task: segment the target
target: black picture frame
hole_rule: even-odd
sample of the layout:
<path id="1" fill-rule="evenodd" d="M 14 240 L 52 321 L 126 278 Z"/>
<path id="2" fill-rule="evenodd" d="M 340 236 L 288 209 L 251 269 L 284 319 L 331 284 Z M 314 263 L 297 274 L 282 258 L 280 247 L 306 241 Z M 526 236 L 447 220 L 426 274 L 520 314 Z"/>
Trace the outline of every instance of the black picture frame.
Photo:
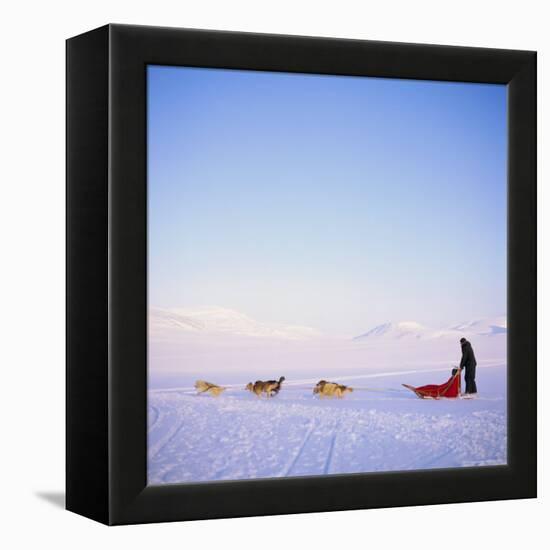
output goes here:
<path id="1" fill-rule="evenodd" d="M 456 47 L 118 25 L 108 25 L 67 40 L 67 384 L 66 507 L 70 510 L 109 525 L 169 521 L 525 498 L 536 497 L 536 52 Z M 255 70 L 506 84 L 508 88 L 508 465 L 434 470 L 146 486 L 147 286 L 147 227 L 146 68 L 147 64 L 248 69 Z"/>

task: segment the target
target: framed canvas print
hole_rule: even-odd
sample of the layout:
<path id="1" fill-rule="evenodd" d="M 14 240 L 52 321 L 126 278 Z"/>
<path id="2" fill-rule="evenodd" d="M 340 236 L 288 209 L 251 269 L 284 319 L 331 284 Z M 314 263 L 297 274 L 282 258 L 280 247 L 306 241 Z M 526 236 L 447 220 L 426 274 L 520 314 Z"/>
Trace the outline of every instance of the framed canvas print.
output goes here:
<path id="1" fill-rule="evenodd" d="M 536 56 L 533 52 L 112 25 L 67 40 L 67 509 L 105 523 L 121 524 L 536 497 Z"/>

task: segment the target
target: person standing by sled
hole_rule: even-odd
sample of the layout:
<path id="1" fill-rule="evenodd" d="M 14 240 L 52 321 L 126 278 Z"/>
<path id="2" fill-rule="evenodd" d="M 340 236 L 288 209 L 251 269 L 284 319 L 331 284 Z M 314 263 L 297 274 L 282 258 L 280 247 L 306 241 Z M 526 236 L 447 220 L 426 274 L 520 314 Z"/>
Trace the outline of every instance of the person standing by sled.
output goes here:
<path id="1" fill-rule="evenodd" d="M 462 357 L 460 363 L 460 368 L 461 370 L 465 369 L 465 382 L 466 384 L 465 395 L 473 395 L 477 393 L 477 388 L 475 380 L 475 371 L 477 363 L 471 343 L 463 337 L 460 341 L 462 352 Z"/>

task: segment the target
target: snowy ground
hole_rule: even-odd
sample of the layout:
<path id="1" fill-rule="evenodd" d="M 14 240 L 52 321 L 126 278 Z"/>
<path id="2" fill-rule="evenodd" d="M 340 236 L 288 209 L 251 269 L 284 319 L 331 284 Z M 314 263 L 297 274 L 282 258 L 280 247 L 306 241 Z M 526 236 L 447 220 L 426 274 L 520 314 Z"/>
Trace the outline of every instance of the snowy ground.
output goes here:
<path id="1" fill-rule="evenodd" d="M 151 484 L 261 478 L 490 465 L 506 464 L 506 365 L 487 363 L 478 367 L 477 379 L 480 393 L 474 400 L 420 400 L 411 392 L 401 387 L 402 382 L 416 385 L 444 382 L 449 376 L 449 368 L 437 367 L 419 370 L 368 372 L 370 374 L 342 373 L 334 378 L 356 388 L 355 392 L 341 400 L 319 399 L 310 391 L 315 380 L 310 374 L 289 376 L 279 395 L 272 399 L 258 398 L 242 389 L 250 377 L 233 374 L 230 388 L 219 398 L 195 394 L 191 377 L 156 377 L 150 381 L 148 413 L 148 477 Z M 227 384 L 228 380 L 215 379 L 210 381 Z M 275 371 L 270 378 L 279 377 Z"/>

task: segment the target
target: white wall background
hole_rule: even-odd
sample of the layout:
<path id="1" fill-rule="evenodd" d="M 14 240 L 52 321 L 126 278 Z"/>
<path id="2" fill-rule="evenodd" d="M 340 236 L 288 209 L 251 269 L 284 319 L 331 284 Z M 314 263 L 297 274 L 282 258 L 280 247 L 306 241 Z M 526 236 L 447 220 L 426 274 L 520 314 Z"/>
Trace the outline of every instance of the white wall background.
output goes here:
<path id="1" fill-rule="evenodd" d="M 0 538 L 5 548 L 42 547 L 116 548 L 123 544 L 136 548 L 212 547 L 267 548 L 307 546 L 330 548 L 347 545 L 364 548 L 446 546 L 450 548 L 541 547 L 540 541 L 548 540 L 548 476 L 541 470 L 549 443 L 546 438 L 539 448 L 540 496 L 538 500 L 425 507 L 126 527 L 109 529 L 62 510 L 64 479 L 64 147 L 65 39 L 108 22 L 218 29 L 539 50 L 539 278 L 548 266 L 548 254 L 542 255 L 549 224 L 542 219 L 542 211 L 549 212 L 549 196 L 543 188 L 546 143 L 541 132 L 548 127 L 548 115 L 542 91 L 549 88 L 545 61 L 550 52 L 548 21 L 543 2 L 530 0 L 520 2 L 465 0 L 458 2 L 410 0 L 380 2 L 271 0 L 198 0 L 190 1 L 96 0 L 90 2 L 52 1 L 4 2 L 0 8 L 2 65 L 1 70 L 0 258 L 1 409 L 0 464 Z M 542 344 L 539 351 L 539 396 L 548 395 L 548 376 L 542 377 L 544 360 Z M 549 300 L 540 286 L 539 342 L 549 335 L 542 325 L 542 310 Z M 540 407 L 539 431 L 548 421 L 548 407 Z"/>

